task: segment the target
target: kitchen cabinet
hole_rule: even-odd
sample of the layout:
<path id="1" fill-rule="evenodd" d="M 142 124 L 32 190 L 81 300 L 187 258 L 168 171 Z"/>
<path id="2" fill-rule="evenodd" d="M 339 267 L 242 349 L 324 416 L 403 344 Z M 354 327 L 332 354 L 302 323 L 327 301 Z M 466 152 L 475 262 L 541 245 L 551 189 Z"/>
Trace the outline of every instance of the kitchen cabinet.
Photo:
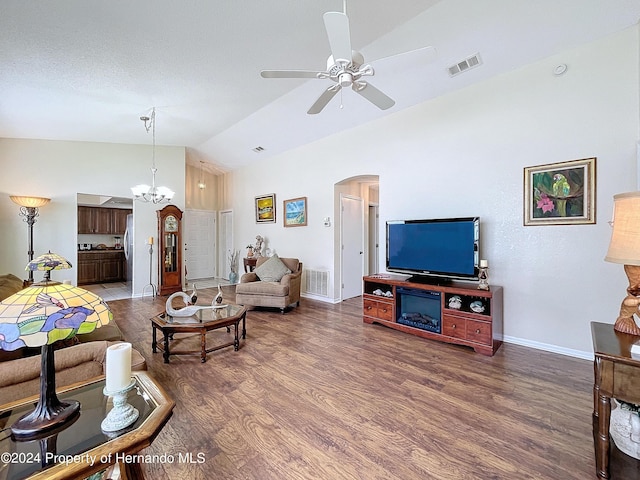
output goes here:
<path id="1" fill-rule="evenodd" d="M 77 216 L 78 218 L 78 234 L 108 234 L 123 235 L 126 228 L 126 219 L 127 215 L 132 213 L 132 209 L 122 209 L 78 206 Z"/>
<path id="2" fill-rule="evenodd" d="M 94 258 L 86 258 L 85 259 L 86 255 L 78 253 L 78 285 L 87 284 L 99 283 L 99 265 Z"/>
<path id="3" fill-rule="evenodd" d="M 125 281 L 126 277 L 126 261 L 122 250 L 97 251 L 78 252 L 78 285 L 97 283 L 104 283 Z"/>

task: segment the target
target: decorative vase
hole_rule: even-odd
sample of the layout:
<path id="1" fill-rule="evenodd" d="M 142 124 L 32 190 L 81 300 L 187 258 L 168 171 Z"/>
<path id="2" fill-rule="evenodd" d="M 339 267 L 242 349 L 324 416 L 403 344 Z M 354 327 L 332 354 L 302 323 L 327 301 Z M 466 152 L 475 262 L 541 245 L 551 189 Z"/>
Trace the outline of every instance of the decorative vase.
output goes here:
<path id="1" fill-rule="evenodd" d="M 229 282 L 232 284 L 236 284 L 238 280 L 238 275 L 237 273 L 232 271 L 232 272 L 229 273 Z"/>
<path id="2" fill-rule="evenodd" d="M 624 407 L 613 398 L 612 400 L 616 408 L 611 411 L 610 424 L 610 435 L 618 449 L 633 458 L 640 459 L 640 418 L 637 413 L 630 410 Z"/>

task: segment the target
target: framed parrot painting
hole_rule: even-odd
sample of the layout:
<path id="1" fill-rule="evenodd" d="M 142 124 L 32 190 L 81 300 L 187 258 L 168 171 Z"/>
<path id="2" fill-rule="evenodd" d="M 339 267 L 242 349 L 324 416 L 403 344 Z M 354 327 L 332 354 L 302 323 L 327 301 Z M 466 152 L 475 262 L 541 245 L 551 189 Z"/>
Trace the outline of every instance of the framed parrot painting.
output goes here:
<path id="1" fill-rule="evenodd" d="M 596 157 L 524 168 L 524 226 L 546 225 L 595 224 L 595 197 Z"/>

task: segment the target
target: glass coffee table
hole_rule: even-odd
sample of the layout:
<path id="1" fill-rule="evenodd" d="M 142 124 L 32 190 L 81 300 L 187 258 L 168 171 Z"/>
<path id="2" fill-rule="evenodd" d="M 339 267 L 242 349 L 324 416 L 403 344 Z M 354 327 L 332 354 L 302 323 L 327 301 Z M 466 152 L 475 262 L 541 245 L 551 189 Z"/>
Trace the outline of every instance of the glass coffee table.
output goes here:
<path id="1" fill-rule="evenodd" d="M 164 363 L 169 363 L 169 355 L 199 354 L 202 363 L 206 362 L 207 353 L 233 345 L 236 352 L 239 348 L 239 324 L 242 320 L 242 338 L 246 339 L 246 307 L 239 305 L 230 304 L 222 307 L 201 309 L 191 316 L 187 317 L 170 316 L 165 311 L 151 318 L 152 328 L 152 350 L 155 354 L 158 348 L 163 351 Z M 171 350 L 170 345 L 175 333 L 196 333 L 200 335 L 200 350 Z M 209 331 L 225 327 L 229 333 L 232 325 L 234 326 L 234 338 L 230 342 L 207 348 L 206 343 L 206 336 Z M 163 343 L 159 344 L 157 340 L 157 329 L 163 333 Z"/>
<path id="2" fill-rule="evenodd" d="M 155 381 L 145 372 L 131 372 L 136 385 L 128 394 L 127 402 L 139 411 L 139 418 L 130 426 L 118 432 L 109 433 L 101 431 L 101 423 L 112 406 L 112 401 L 102 393 L 105 385 L 104 376 L 59 389 L 58 394 L 60 400 L 73 399 L 80 402 L 81 408 L 78 419 L 60 431 L 49 431 L 44 437 L 26 441 L 18 441 L 10 435 L 9 426 L 20 417 L 33 409 L 37 396 L 0 406 L 0 425 L 3 431 L 0 441 L 0 480 L 35 479 L 83 479 L 118 463 L 121 478 L 143 478 L 143 473 L 137 460 L 137 452 L 150 445 L 170 418 L 175 404 Z"/>

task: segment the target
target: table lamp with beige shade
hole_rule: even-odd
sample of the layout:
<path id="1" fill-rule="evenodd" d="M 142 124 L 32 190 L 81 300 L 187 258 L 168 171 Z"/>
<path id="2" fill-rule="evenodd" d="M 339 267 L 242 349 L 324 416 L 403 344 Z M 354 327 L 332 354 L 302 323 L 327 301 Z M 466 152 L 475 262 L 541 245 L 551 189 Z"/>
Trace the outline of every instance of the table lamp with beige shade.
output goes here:
<path id="1" fill-rule="evenodd" d="M 640 329 L 637 324 L 634 315 L 639 313 L 640 299 L 640 191 L 614 195 L 614 212 L 612 224 L 613 229 L 609 248 L 604 261 L 623 264 L 629 283 L 627 290 L 627 295 L 622 302 L 619 315 L 614 325 L 616 331 L 640 336 Z"/>

